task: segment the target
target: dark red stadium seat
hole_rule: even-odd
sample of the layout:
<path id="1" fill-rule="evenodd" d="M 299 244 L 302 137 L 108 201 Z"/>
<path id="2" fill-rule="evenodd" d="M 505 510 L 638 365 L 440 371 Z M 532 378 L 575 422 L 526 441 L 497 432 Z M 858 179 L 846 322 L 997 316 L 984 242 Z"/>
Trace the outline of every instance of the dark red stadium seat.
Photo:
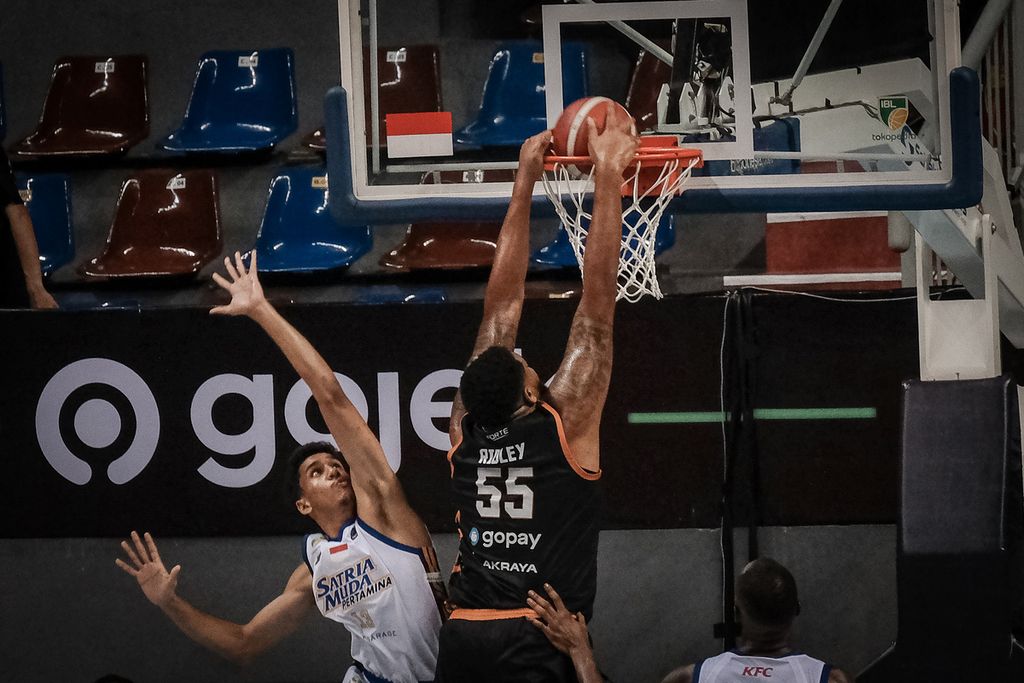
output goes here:
<path id="1" fill-rule="evenodd" d="M 142 170 L 124 181 L 105 249 L 102 254 L 83 265 L 80 270 L 82 275 L 95 278 L 174 276 L 195 274 L 220 253 L 222 246 L 219 217 L 217 180 L 211 170 L 195 170 L 180 172 L 164 169 Z"/>
<path id="2" fill-rule="evenodd" d="M 488 267 L 492 266 L 498 236 L 501 226 L 500 222 L 438 222 L 411 223 L 402 243 L 381 258 L 379 262 L 382 267 L 403 270 L 429 270 L 438 269 L 451 270 Z M 514 180 L 514 170 L 490 170 L 483 172 L 481 182 L 510 182 Z M 441 172 L 438 177 L 441 183 L 462 181 L 462 172 Z M 424 177 L 424 185 L 438 182 L 432 173 Z"/>
<path id="3" fill-rule="evenodd" d="M 146 138 L 149 133 L 147 90 L 147 58 L 143 55 L 122 55 L 118 56 L 82 56 L 62 57 L 55 62 L 49 90 L 37 127 L 33 133 L 13 146 L 11 151 L 14 156 L 26 158 L 56 156 L 102 155 L 123 153 Z"/>
<path id="4" fill-rule="evenodd" d="M 438 46 L 433 45 L 414 45 L 405 47 L 379 47 L 377 60 L 379 88 L 379 137 L 381 146 L 386 146 L 385 114 L 390 113 L 410 113 L 442 110 L 442 101 L 439 56 Z M 326 148 L 324 129 L 320 127 L 303 139 L 302 144 L 313 149 L 322 150 Z M 368 88 L 366 88 L 364 104 L 366 113 L 366 123 L 367 139 L 370 139 L 372 112 Z M 364 50 L 363 71 L 363 81 L 366 85 L 370 82 L 369 53 L 368 48 Z"/>

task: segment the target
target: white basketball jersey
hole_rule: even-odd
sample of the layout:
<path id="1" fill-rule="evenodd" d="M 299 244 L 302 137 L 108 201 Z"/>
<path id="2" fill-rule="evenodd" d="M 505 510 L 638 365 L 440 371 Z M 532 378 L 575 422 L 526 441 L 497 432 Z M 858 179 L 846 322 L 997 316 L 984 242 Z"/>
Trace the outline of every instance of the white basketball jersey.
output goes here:
<path id="1" fill-rule="evenodd" d="M 427 573 L 420 549 L 401 544 L 376 531 L 357 518 L 344 525 L 336 539 L 327 538 L 324 534 L 310 534 L 305 539 L 305 559 L 313 575 L 312 586 L 316 604 L 323 615 L 344 625 L 351 635 L 351 655 L 366 669 L 368 681 L 378 678 L 395 683 L 413 683 L 433 680 L 435 669 L 441 620 L 437 603 L 429 586 Z"/>
<path id="2" fill-rule="evenodd" d="M 694 669 L 693 683 L 827 683 L 832 666 L 803 654 L 793 654 L 781 657 L 759 656 L 749 656 L 730 651 L 700 662 Z"/>

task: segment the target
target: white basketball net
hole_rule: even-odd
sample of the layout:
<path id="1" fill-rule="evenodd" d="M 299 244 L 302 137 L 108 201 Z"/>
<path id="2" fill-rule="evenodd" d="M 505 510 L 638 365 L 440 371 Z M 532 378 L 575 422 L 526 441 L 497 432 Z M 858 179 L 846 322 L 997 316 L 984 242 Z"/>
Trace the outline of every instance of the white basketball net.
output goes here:
<path id="1" fill-rule="evenodd" d="M 662 166 L 657 179 L 646 188 L 639 182 L 642 163 L 638 158 L 632 173 L 625 182 L 631 186 L 631 196 L 623 196 L 623 232 L 617 278 L 618 291 L 617 300 L 638 301 L 646 294 L 658 299 L 663 297 L 656 275 L 655 252 L 656 232 L 664 210 L 690 177 L 692 170 L 699 162 L 699 158 L 648 161 L 649 166 Z M 551 171 L 546 171 L 543 177 L 543 185 L 567 233 L 582 275 L 586 239 L 593 214 L 584 205 L 585 196 L 593 192 L 593 166 L 584 178 L 575 165 L 556 162 Z"/>

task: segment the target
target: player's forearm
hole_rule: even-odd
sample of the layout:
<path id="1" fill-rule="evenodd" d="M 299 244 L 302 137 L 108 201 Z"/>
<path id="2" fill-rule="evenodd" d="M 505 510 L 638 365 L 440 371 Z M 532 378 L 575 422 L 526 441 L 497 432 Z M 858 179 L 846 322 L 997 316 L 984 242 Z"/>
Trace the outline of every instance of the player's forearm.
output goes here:
<path id="1" fill-rule="evenodd" d="M 595 175 L 595 203 L 592 224 L 587 237 L 583 276 L 584 287 L 581 306 L 586 307 L 589 315 L 612 318 L 617 290 L 617 276 L 622 230 L 621 196 L 620 189 L 622 180 L 619 174 L 599 170 Z"/>
<path id="2" fill-rule="evenodd" d="M 249 315 L 270 336 L 302 379 L 306 382 L 318 404 L 337 398 L 341 391 L 332 369 L 307 339 L 268 302 L 264 299 Z"/>
<path id="3" fill-rule="evenodd" d="M 160 608 L 182 632 L 193 641 L 223 657 L 241 664 L 245 664 L 258 653 L 247 640 L 243 625 L 215 617 L 199 610 L 183 599 L 177 596 Z"/>
<path id="4" fill-rule="evenodd" d="M 601 675 L 594 659 L 592 650 L 589 648 L 580 648 L 569 652 L 577 675 L 578 683 L 603 683 L 603 679 Z"/>
<path id="5" fill-rule="evenodd" d="M 508 335 L 510 326 L 512 339 L 493 338 L 485 346 L 497 343 L 513 343 L 525 291 L 524 286 L 529 256 L 529 229 L 533 183 L 525 181 L 516 181 L 511 201 L 498 238 L 494 262 L 488 281 L 484 303 L 483 323 L 481 327 L 481 336 L 503 337 Z M 500 318 L 511 325 L 500 326 L 493 325 Z"/>
<path id="6" fill-rule="evenodd" d="M 42 276 L 37 243 L 30 217 L 26 208 L 21 205 L 8 205 L 6 209 L 25 282 L 28 289 L 43 288 Z"/>

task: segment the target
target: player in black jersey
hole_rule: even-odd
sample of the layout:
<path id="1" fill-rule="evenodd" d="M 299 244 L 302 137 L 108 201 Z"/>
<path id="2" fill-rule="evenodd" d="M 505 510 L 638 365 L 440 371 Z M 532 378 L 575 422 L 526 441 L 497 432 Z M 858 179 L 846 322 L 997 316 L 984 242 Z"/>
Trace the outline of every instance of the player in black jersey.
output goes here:
<path id="1" fill-rule="evenodd" d="M 550 130 L 528 139 L 521 149 L 517 176 L 486 291 L 482 324 L 453 406 L 450 433 L 453 448 L 449 455 L 461 544 L 450 584 L 452 616 L 442 629 L 436 681 L 447 683 L 458 681 L 574 681 L 571 659 L 556 650 L 528 620 L 527 591 L 540 591 L 545 580 L 558 587 L 569 609 L 590 617 L 596 590 L 598 480 L 600 476 L 599 426 L 611 374 L 613 325 L 621 233 L 621 174 L 634 157 L 639 141 L 630 122 L 610 114 L 600 136 L 588 118 L 595 187 L 593 218 L 585 252 L 583 293 L 570 330 L 565 356 L 549 387 L 544 387 L 535 371 L 513 351 L 523 303 L 529 248 L 529 216 L 533 187 L 543 171 L 543 155 L 551 140 Z"/>

